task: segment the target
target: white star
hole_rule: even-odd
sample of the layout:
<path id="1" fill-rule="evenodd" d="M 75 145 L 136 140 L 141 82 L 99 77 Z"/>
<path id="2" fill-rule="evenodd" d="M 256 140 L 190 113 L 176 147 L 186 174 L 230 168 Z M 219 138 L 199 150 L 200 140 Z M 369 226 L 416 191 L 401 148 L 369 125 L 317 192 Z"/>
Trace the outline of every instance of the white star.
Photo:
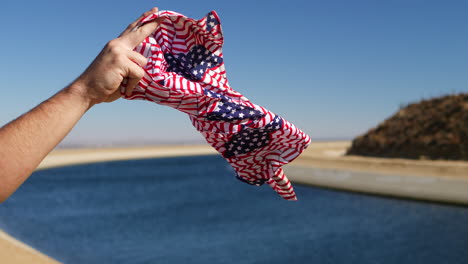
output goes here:
<path id="1" fill-rule="evenodd" d="M 197 52 L 200 53 L 201 53 L 201 49 L 198 49 Z"/>
<path id="2" fill-rule="evenodd" d="M 238 151 L 234 151 L 234 154 L 237 155 L 240 153 Z"/>
<path id="3" fill-rule="evenodd" d="M 211 98 L 211 93 L 209 92 L 207 92 L 207 96 L 210 96 Z"/>
<path id="4" fill-rule="evenodd" d="M 202 55 L 200 55 L 199 54 L 198 59 L 202 59 Z"/>
<path id="5" fill-rule="evenodd" d="M 229 116 L 228 119 L 232 119 L 233 117 L 234 116 Z"/>
<path id="6" fill-rule="evenodd" d="M 199 73 L 197 72 L 199 71 L 195 70 L 192 72 L 196 75 Z"/>
<path id="7" fill-rule="evenodd" d="M 242 150 L 242 147 L 238 146 L 237 148 L 238 150 Z M 241 144 L 243 143 L 242 141 Z"/>
<path id="8" fill-rule="evenodd" d="M 227 110 L 231 110 L 232 108 L 233 107 L 229 106 L 228 105 Z"/>
<path id="9" fill-rule="evenodd" d="M 214 27 L 215 25 L 215 23 L 213 22 L 211 22 L 209 23 L 211 27 Z"/>
<path id="10" fill-rule="evenodd" d="M 217 62 L 217 58 L 214 58 L 214 61 Z"/>
<path id="11" fill-rule="evenodd" d="M 200 65 L 204 65 L 205 62 L 203 60 L 200 64 Z"/>
<path id="12" fill-rule="evenodd" d="M 251 140 L 254 142 L 258 141 L 258 137 L 257 139 L 256 137 Z"/>
<path id="13" fill-rule="evenodd" d="M 209 61 L 207 64 L 208 67 L 211 67 L 211 63 Z"/>
<path id="14" fill-rule="evenodd" d="M 206 50 L 205 53 L 206 55 L 209 54 L 209 50 Z"/>
<path id="15" fill-rule="evenodd" d="M 226 115 L 226 113 L 224 113 L 223 112 L 222 117 L 225 117 Z"/>
<path id="16" fill-rule="evenodd" d="M 260 141 L 258 144 L 257 142 L 257 146 L 261 146 L 262 144 Z"/>
<path id="17" fill-rule="evenodd" d="M 249 143 L 249 146 L 253 146 L 254 144 L 253 143 Z"/>
<path id="18" fill-rule="evenodd" d="M 250 111 L 249 113 L 250 115 L 254 115 L 256 113 L 254 111 Z"/>
<path id="19" fill-rule="evenodd" d="M 215 112 L 219 112 L 221 109 L 218 107 L 217 107 L 213 110 Z"/>
<path id="20" fill-rule="evenodd" d="M 240 113 L 239 116 L 241 118 L 243 118 L 244 114 L 242 113 Z"/>
<path id="21" fill-rule="evenodd" d="M 279 125 L 275 127 L 276 130 L 280 129 L 280 126 Z"/>

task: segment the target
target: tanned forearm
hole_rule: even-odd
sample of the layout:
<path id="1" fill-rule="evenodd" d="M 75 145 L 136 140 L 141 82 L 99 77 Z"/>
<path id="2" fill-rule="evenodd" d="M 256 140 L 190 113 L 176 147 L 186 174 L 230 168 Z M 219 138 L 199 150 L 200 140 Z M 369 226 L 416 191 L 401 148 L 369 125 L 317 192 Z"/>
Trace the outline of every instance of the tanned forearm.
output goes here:
<path id="1" fill-rule="evenodd" d="M 25 181 L 45 157 L 70 131 L 87 110 L 92 106 L 104 102 L 112 102 L 120 97 L 119 88 L 123 80 L 127 77 L 126 94 L 130 95 L 144 74 L 143 66 L 148 62 L 146 58 L 133 49 L 155 30 L 163 18 L 158 19 L 139 26 L 139 21 L 150 14 L 157 12 L 157 8 L 153 8 L 128 26 L 118 38 L 110 41 L 82 75 L 77 78 L 73 83 L 30 111 L 0 129 L 0 203 L 5 200 Z"/>
<path id="2" fill-rule="evenodd" d="M 30 111 L 0 129 L 0 177 L 1 181 L 0 190 L 0 203 L 8 197 L 23 183 L 52 149 L 66 136 L 92 104 L 88 99 L 80 94 L 78 84 L 73 84 L 59 92 Z"/>

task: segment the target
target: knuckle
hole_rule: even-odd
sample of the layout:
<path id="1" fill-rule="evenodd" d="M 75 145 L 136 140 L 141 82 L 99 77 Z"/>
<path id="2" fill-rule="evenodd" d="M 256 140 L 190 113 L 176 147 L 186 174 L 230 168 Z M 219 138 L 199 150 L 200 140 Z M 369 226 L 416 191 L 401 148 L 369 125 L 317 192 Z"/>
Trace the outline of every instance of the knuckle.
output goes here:
<path id="1" fill-rule="evenodd" d="M 138 33 L 136 34 L 141 34 L 142 30 L 142 28 L 143 27 L 139 26 L 135 28 L 134 27 L 134 32 Z"/>
<path id="2" fill-rule="evenodd" d="M 146 57 L 142 56 L 139 54 L 141 56 L 138 56 L 136 57 L 137 61 L 140 65 L 141 66 L 143 67 L 144 66 L 147 64 L 148 60 Z"/>
<path id="3" fill-rule="evenodd" d="M 127 27 L 129 29 L 130 29 L 136 26 L 136 22 L 134 22 L 130 23 Z"/>
<path id="4" fill-rule="evenodd" d="M 124 65 L 127 61 L 126 57 L 120 54 L 116 54 L 116 56 L 114 58 L 115 63 L 119 64 L 120 65 Z"/>
<path id="5" fill-rule="evenodd" d="M 112 51 L 113 51 L 117 48 L 119 44 L 118 41 L 119 43 L 118 39 L 112 39 L 114 40 L 110 40 L 107 44 L 108 49 Z"/>
<path id="6" fill-rule="evenodd" d="M 144 77 L 145 73 L 146 72 L 142 69 L 140 67 L 137 73 L 137 77 L 140 79 Z"/>

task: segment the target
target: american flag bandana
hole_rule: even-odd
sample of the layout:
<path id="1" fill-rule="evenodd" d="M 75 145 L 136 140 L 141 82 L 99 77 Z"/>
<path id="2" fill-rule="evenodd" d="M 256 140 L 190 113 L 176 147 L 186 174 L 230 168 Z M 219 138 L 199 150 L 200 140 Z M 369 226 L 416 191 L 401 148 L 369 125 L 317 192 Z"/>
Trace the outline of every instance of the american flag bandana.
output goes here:
<path id="1" fill-rule="evenodd" d="M 310 143 L 310 137 L 288 121 L 262 107 L 252 103 L 242 95 L 229 87 L 223 59 L 222 46 L 224 41 L 219 17 L 213 10 L 200 20 L 195 20 L 171 11 L 160 11 L 141 19 L 139 26 L 160 17 L 165 17 L 161 25 L 134 50 L 148 58 L 148 64 L 144 67 L 145 75 L 130 96 L 123 96 L 130 100 L 139 99 L 146 100 L 171 107 L 188 114 L 194 127 L 205 137 L 206 141 L 220 153 L 234 169 L 238 179 L 249 184 L 259 186 L 267 182 L 285 200 L 298 200 L 289 180 L 283 172 L 282 166 L 294 160 Z M 121 90 L 124 94 L 125 82 Z"/>

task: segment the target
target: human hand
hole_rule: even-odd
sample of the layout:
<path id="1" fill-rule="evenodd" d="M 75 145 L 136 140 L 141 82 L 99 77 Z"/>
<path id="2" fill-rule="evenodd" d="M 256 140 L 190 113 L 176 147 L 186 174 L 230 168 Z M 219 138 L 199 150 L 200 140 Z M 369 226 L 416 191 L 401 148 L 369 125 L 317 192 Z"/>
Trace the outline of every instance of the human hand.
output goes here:
<path id="1" fill-rule="evenodd" d="M 142 67 L 146 65 L 147 61 L 145 57 L 132 50 L 156 29 L 162 18 L 149 22 L 137 28 L 138 22 L 144 17 L 158 11 L 157 8 L 153 8 L 127 27 L 119 37 L 109 42 L 82 75 L 67 87 L 18 118 L 0 128 L 0 203 L 7 199 L 31 174 L 45 157 L 70 131 L 89 108 L 97 103 L 114 101 L 121 96 L 119 88 L 124 78 L 128 78 L 126 93 L 130 94 L 144 74 Z"/>
<path id="2" fill-rule="evenodd" d="M 156 7 L 143 14 L 123 31 L 118 38 L 111 40 L 107 44 L 83 74 L 76 79 L 74 83 L 68 87 L 74 93 L 78 93 L 90 106 L 103 102 L 112 102 L 120 97 L 120 93 L 119 88 L 124 78 L 128 78 L 125 94 L 130 95 L 137 84 L 144 75 L 143 67 L 147 64 L 147 59 L 139 53 L 132 50 L 156 29 L 162 20 L 158 19 L 147 23 L 137 28 L 136 27 L 139 21 L 144 17 L 159 11 Z"/>

